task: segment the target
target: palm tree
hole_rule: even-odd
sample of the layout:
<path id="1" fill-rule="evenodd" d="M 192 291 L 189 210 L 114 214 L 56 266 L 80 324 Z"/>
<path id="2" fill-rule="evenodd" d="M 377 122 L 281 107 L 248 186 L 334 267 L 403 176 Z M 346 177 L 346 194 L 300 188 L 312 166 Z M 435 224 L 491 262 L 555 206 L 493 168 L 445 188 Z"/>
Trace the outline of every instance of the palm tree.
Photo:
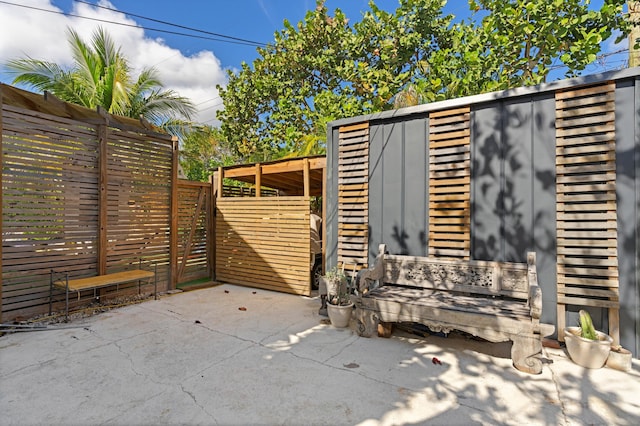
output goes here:
<path id="1" fill-rule="evenodd" d="M 104 107 L 109 113 L 134 118 L 141 118 L 158 125 L 163 125 L 168 122 L 183 119 L 189 121 L 196 110 L 191 101 L 170 90 L 164 89 L 155 68 L 144 68 L 134 82 L 129 64 L 104 28 L 97 28 L 92 37 L 91 44 L 86 44 L 74 30 L 68 28 L 68 40 L 72 50 L 74 65 L 68 70 L 54 63 L 31 58 L 10 60 L 6 65 L 7 71 L 16 75 L 12 84 L 24 84 L 38 91 L 48 91 L 62 100 L 89 108 Z"/>

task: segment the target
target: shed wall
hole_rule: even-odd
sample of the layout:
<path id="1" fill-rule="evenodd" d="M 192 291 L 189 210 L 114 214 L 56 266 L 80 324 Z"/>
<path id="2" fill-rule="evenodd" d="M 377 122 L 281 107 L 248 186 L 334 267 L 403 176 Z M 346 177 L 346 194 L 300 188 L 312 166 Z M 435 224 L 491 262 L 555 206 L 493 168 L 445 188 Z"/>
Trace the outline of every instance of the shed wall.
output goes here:
<path id="1" fill-rule="evenodd" d="M 526 251 L 537 251 L 539 281 L 543 291 L 543 322 L 557 324 L 557 265 L 555 87 L 565 88 L 596 82 L 591 78 L 571 80 L 521 92 L 506 92 L 467 99 L 471 109 L 471 259 L 526 262 Z M 391 254 L 427 255 L 429 203 L 428 186 L 429 112 L 464 105 L 465 98 L 398 111 L 340 120 L 328 126 L 328 176 L 327 265 L 336 264 L 335 250 L 339 228 L 330 213 L 338 210 L 336 194 L 338 127 L 368 121 L 370 128 L 369 186 L 369 263 L 373 261 L 378 244 L 385 242 Z M 640 103 L 639 75 L 626 72 L 620 80 L 610 76 L 600 81 L 615 80 L 618 243 L 620 287 L 620 342 L 637 356 L 640 351 L 640 254 L 638 238 L 640 225 Z M 606 330 L 608 326 L 607 309 L 590 308 L 597 326 Z M 568 325 L 576 323 L 578 306 L 569 306 Z"/>

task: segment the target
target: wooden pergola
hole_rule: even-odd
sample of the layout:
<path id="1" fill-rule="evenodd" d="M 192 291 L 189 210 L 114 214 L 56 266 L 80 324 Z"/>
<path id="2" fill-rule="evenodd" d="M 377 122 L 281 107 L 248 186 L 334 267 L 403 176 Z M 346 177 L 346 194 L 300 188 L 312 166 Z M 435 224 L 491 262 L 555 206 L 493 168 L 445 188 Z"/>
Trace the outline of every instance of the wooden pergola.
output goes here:
<path id="1" fill-rule="evenodd" d="M 256 190 L 255 197 L 261 197 L 261 188 L 269 188 L 277 190 L 283 195 L 292 196 L 323 196 L 326 178 L 326 158 L 323 154 L 309 157 L 279 160 L 269 162 L 221 167 L 214 174 L 214 179 L 217 183 L 218 197 L 222 196 L 223 179 L 227 178 L 254 185 Z"/>

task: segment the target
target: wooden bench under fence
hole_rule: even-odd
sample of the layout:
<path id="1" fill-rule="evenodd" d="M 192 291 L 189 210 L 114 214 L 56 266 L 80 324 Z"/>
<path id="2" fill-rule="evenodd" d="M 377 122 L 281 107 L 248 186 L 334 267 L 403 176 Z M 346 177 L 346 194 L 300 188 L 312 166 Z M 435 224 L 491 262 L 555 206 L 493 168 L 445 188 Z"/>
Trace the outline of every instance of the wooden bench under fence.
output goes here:
<path id="1" fill-rule="evenodd" d="M 69 292 L 77 292 L 78 300 L 80 299 L 80 292 L 86 290 L 94 290 L 94 298 L 97 298 L 97 290 L 103 288 L 115 285 L 118 292 L 119 290 L 119 285 L 137 281 L 139 295 L 141 290 L 141 282 L 147 280 L 146 284 L 150 284 L 152 279 L 154 280 L 154 298 L 157 299 L 157 265 L 153 264 L 153 270 L 145 269 L 141 258 L 138 263 L 138 269 L 123 271 L 90 277 L 70 279 L 68 271 L 56 271 L 52 269 L 50 275 L 49 314 L 50 316 L 52 312 L 53 289 L 56 287 L 65 291 L 65 320 L 68 320 L 69 306 Z"/>
<path id="2" fill-rule="evenodd" d="M 527 264 L 502 262 L 455 260 L 386 254 L 386 245 L 381 244 L 373 267 L 360 271 L 357 278 L 358 294 L 352 296 L 356 309 L 357 331 L 360 336 L 370 337 L 379 326 L 389 332 L 380 334 L 389 336 L 392 323 L 406 322 L 423 324 L 434 331 L 448 333 L 455 329 L 495 342 L 512 341 L 511 358 L 516 369 L 529 373 L 538 374 L 543 370 L 540 356 L 542 349 L 542 338 L 553 333 L 555 329 L 554 325 L 540 323 L 542 307 L 542 294 L 537 282 L 536 259 L 534 252 L 527 253 Z"/>

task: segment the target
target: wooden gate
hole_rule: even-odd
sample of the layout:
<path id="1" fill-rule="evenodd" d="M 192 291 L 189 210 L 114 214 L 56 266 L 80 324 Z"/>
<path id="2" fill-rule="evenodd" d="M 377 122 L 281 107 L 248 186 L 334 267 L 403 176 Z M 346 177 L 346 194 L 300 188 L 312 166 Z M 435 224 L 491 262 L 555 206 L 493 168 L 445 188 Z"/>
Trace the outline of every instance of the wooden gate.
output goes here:
<path id="1" fill-rule="evenodd" d="M 213 245 L 212 237 L 213 233 L 212 216 L 212 195 L 211 190 L 212 186 L 210 183 L 182 180 L 178 180 L 178 228 L 177 232 L 178 246 L 177 284 L 205 278 L 211 278 L 213 274 Z"/>
<path id="2" fill-rule="evenodd" d="M 300 197 L 251 197 L 217 198 L 216 206 L 216 279 L 223 282 L 302 295 L 310 295 L 310 199 L 307 195 Z"/>

